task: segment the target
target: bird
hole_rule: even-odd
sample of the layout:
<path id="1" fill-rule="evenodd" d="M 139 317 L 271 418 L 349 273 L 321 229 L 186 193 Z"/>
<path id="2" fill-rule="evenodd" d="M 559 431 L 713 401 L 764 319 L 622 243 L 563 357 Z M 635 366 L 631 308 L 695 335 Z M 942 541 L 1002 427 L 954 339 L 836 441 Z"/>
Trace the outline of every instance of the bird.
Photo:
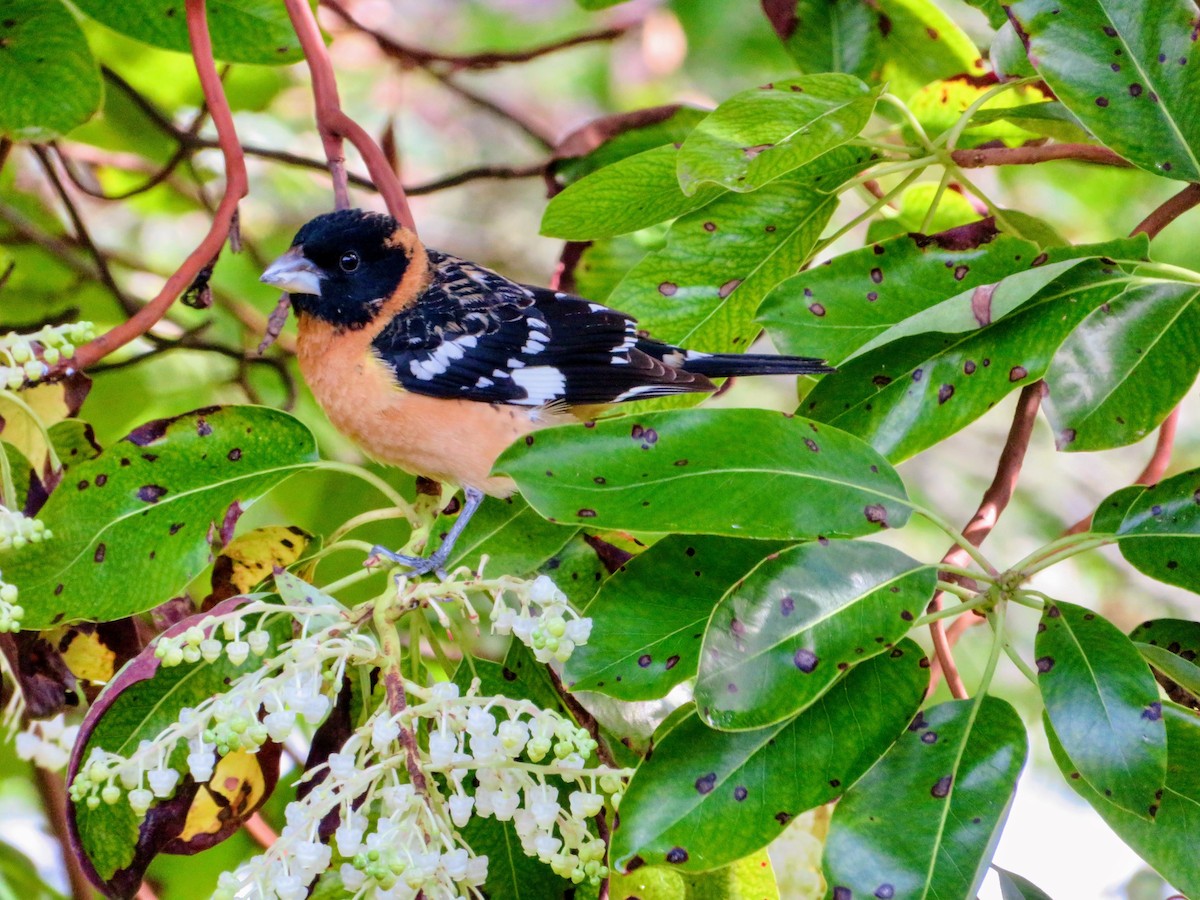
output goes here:
<path id="1" fill-rule="evenodd" d="M 833 371 L 823 360 L 800 356 L 706 353 L 647 338 L 630 315 L 566 292 L 518 283 L 482 266 L 423 245 L 416 233 L 387 214 L 346 209 L 316 216 L 298 230 L 289 249 L 262 272 L 261 281 L 287 292 L 298 321 L 297 353 L 300 372 L 332 423 L 375 460 L 464 489 L 464 508 L 436 551 L 424 558 L 401 554 L 377 546 L 371 552 L 409 567 L 414 574 L 442 573 L 455 542 L 486 495 L 506 498 L 516 490 L 513 480 L 490 473 L 496 459 L 508 445 L 542 427 L 590 418 L 599 406 L 682 393 L 715 391 L 714 377 L 775 374 L 815 375 Z"/>

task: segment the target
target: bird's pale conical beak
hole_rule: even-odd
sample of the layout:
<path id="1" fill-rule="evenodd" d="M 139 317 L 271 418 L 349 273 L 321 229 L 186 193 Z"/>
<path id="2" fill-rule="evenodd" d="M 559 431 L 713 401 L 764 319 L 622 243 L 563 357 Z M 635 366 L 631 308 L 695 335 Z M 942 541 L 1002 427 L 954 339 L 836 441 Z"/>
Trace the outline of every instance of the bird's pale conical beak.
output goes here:
<path id="1" fill-rule="evenodd" d="M 260 277 L 260 281 L 272 285 L 292 294 L 321 295 L 320 281 L 321 271 L 303 255 L 303 247 L 295 246 L 271 263 Z"/>

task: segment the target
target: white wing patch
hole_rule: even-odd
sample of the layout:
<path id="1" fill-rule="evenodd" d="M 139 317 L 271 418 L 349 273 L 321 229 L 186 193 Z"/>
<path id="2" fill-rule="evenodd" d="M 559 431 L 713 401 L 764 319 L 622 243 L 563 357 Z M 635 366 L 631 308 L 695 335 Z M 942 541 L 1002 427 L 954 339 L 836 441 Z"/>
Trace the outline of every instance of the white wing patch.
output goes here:
<path id="1" fill-rule="evenodd" d="M 511 374 L 513 381 L 526 392 L 526 398 L 517 402 L 521 405 L 543 405 L 565 396 L 566 390 L 566 377 L 557 367 L 544 365 L 527 367 L 514 370 Z"/>

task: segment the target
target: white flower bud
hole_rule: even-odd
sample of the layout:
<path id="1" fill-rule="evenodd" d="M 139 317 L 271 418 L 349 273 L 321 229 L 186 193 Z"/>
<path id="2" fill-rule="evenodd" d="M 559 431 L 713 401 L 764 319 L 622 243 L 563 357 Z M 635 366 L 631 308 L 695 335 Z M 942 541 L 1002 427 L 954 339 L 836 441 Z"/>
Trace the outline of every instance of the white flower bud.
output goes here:
<path id="1" fill-rule="evenodd" d="M 143 788 L 136 788 L 128 793 L 127 798 L 131 808 L 137 816 L 144 816 L 150 807 L 154 798 L 151 791 Z"/>
<path id="2" fill-rule="evenodd" d="M 147 778 L 151 790 L 156 797 L 163 798 L 171 796 L 179 779 L 179 773 L 173 769 L 158 769 L 149 772 Z"/>
<path id="3" fill-rule="evenodd" d="M 581 791 L 575 791 L 569 795 L 569 802 L 572 816 L 583 819 L 591 818 L 597 815 L 603 807 L 604 797 L 600 794 Z"/>
<path id="4" fill-rule="evenodd" d="M 455 826 L 459 828 L 465 828 L 469 822 L 475 805 L 475 799 L 464 794 L 456 794 L 450 798 L 448 802 L 450 817 Z"/>
<path id="5" fill-rule="evenodd" d="M 238 666 L 242 665 L 248 658 L 250 650 L 250 646 L 248 642 L 240 640 L 234 640 L 227 644 L 225 650 L 227 656 L 229 660 L 233 665 Z"/>

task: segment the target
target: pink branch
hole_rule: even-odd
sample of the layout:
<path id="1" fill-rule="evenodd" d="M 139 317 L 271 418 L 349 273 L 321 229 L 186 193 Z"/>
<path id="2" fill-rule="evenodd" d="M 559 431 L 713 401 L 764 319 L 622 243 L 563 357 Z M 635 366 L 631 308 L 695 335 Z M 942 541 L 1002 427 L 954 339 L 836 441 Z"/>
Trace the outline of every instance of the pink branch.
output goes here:
<path id="1" fill-rule="evenodd" d="M 51 375 L 64 375 L 68 370 L 86 368 L 150 330 L 166 313 L 175 300 L 218 255 L 230 231 L 240 199 L 248 194 L 248 183 L 243 154 L 237 136 L 231 112 L 215 65 L 206 17 L 205 0 L 186 0 L 187 23 L 194 61 L 205 100 L 216 128 L 226 170 L 226 186 L 208 233 L 165 284 L 155 297 L 126 321 L 78 349 L 74 357 L 55 366 Z"/>
<path id="2" fill-rule="evenodd" d="M 316 119 L 333 180 L 336 208 L 343 209 L 350 205 L 342 139 L 348 139 L 360 153 L 371 177 L 384 199 L 390 213 L 400 223 L 413 230 L 415 225 L 404 189 L 381 149 L 366 131 L 349 117 L 341 108 L 332 64 L 315 17 L 306 0 L 285 0 L 285 4 L 307 61 L 312 79 Z"/>

